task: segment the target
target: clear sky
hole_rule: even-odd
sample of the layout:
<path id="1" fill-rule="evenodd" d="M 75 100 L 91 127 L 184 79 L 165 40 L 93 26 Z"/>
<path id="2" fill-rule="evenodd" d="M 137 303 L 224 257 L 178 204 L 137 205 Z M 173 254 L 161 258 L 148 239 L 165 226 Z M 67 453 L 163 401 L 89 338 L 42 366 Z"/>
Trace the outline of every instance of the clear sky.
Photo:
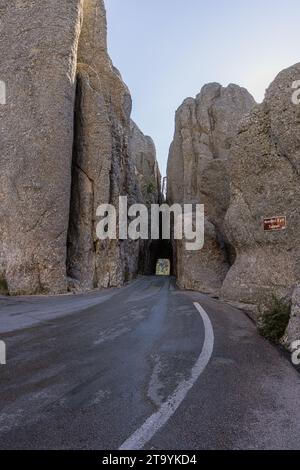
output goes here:
<path id="1" fill-rule="evenodd" d="M 169 147 L 174 133 L 174 112 L 186 97 L 196 95 L 204 84 L 210 82 L 219 82 L 224 86 L 230 83 L 236 83 L 247 88 L 254 96 L 257 101 L 262 101 L 266 87 L 282 69 L 300 61 L 300 0 L 105 0 L 108 18 L 108 31 L 109 51 L 115 65 L 119 68 L 124 80 L 130 88 L 133 100 L 133 118 L 145 134 L 150 135 L 155 141 L 159 163 L 163 175 L 165 174 Z"/>

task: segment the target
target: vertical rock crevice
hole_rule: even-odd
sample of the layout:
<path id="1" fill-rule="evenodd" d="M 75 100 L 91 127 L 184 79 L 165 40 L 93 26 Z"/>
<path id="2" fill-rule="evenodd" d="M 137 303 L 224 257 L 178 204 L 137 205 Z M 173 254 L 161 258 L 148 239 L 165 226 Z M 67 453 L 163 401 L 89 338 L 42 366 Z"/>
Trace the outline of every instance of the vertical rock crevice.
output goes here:
<path id="1" fill-rule="evenodd" d="M 112 204 L 118 210 L 119 196 L 128 196 L 128 204 L 146 202 L 143 185 L 148 168 L 140 168 L 139 155 L 145 151 L 145 161 L 158 173 L 154 144 L 137 127 L 130 119 L 131 109 L 131 97 L 128 89 L 122 80 L 120 73 L 113 65 L 107 51 L 106 35 L 107 31 L 105 10 L 103 0 L 84 0 L 83 21 L 78 50 L 77 81 L 77 97 L 76 102 L 72 194 L 70 208 L 67 269 L 70 289 L 74 291 L 88 290 L 97 287 L 121 286 L 125 282 L 130 280 L 138 273 L 140 256 L 145 248 L 143 242 L 127 240 L 96 240 L 96 212 L 99 204 Z M 154 182 L 155 195 L 153 202 L 158 198 L 159 184 L 158 176 Z"/>

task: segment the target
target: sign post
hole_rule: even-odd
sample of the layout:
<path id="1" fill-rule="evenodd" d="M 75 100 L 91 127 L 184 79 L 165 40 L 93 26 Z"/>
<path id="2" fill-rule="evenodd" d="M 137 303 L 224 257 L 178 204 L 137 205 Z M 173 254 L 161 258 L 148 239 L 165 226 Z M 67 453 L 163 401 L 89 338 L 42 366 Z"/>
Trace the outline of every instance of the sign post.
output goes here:
<path id="1" fill-rule="evenodd" d="M 281 216 L 283 217 L 279 217 L 265 218 L 264 221 L 264 231 L 281 231 L 286 229 L 287 225 L 287 221 L 285 216 Z"/>

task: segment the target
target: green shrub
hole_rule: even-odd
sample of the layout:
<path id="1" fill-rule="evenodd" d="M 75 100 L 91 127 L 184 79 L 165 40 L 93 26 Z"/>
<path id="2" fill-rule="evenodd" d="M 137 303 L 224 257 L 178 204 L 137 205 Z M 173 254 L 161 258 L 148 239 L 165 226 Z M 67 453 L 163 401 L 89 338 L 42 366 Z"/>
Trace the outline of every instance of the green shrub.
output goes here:
<path id="1" fill-rule="evenodd" d="M 156 191 L 156 185 L 155 181 L 151 180 L 147 182 L 146 188 L 147 194 L 154 194 Z"/>
<path id="2" fill-rule="evenodd" d="M 261 334 L 263 336 L 267 339 L 278 344 L 283 336 L 288 325 L 290 318 L 291 307 L 291 303 L 284 300 L 273 297 L 272 303 L 270 305 L 267 310 L 265 310 L 263 314 L 260 314 L 258 322 L 258 327 Z"/>

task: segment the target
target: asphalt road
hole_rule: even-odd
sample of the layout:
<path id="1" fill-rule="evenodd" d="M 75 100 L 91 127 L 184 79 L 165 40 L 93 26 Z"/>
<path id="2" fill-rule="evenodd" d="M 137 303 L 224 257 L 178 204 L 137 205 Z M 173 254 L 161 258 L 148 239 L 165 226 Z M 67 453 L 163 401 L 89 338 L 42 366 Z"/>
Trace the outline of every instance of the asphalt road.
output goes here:
<path id="1" fill-rule="evenodd" d="M 0 298 L 0 339 L 5 341 L 7 346 L 7 365 L 0 365 L 0 449 L 115 449 L 144 448 L 148 450 L 219 449 L 300 449 L 300 376 L 281 352 L 258 335 L 253 324 L 243 312 L 201 294 L 177 290 L 173 278 L 155 277 L 142 277 L 127 287 L 77 296 L 67 296 L 51 298 Z"/>

